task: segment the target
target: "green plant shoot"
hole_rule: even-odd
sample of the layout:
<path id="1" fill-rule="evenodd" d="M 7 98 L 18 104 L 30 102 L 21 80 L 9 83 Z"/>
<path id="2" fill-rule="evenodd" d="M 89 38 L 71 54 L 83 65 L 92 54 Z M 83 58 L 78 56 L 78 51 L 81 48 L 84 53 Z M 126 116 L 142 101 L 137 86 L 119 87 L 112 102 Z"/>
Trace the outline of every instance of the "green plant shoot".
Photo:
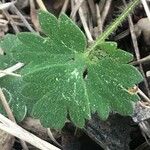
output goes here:
<path id="1" fill-rule="evenodd" d="M 83 127 L 86 119 L 91 119 L 91 114 L 97 112 L 101 119 L 107 119 L 110 112 L 114 111 L 124 115 L 131 115 L 133 111 L 132 103 L 138 101 L 139 97 L 134 93 L 130 93 L 129 89 L 142 80 L 142 76 L 137 69 L 128 63 L 134 58 L 130 53 L 121 50 L 117 48 L 117 44 L 114 42 L 106 42 L 104 41 L 110 33 L 104 32 L 102 37 L 103 41 L 99 42 L 99 38 L 94 44 L 93 47 L 87 48 L 87 44 L 85 36 L 79 28 L 64 14 L 60 15 L 58 19 L 48 12 L 40 11 L 39 14 L 39 21 L 43 32 L 43 36 L 38 35 L 35 33 L 20 33 L 16 35 L 6 35 L 4 39 L 1 43 L 1 47 L 5 51 L 6 55 L 0 56 L 0 66 L 2 70 L 18 62 L 22 62 L 26 65 L 16 73 L 22 74 L 20 78 L 8 76 L 0 78 L 0 84 L 1 88 L 6 89 L 4 92 L 9 100 L 18 120 L 22 120 L 27 113 L 32 116 L 40 119 L 44 126 L 55 128 L 62 128 L 64 125 L 68 115 L 72 122 L 79 127 Z M 90 55 L 87 54 L 90 48 Z M 136 6 L 130 4 L 130 7 Z M 126 14 L 122 20 L 128 15 Z"/>

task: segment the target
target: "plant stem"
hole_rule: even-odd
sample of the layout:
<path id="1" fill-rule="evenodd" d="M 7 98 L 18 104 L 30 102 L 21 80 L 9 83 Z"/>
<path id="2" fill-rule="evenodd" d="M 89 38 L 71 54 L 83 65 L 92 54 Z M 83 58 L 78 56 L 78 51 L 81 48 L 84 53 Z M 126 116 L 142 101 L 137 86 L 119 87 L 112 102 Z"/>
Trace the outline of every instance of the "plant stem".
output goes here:
<path id="1" fill-rule="evenodd" d="M 141 0 L 133 0 L 133 1 L 129 3 L 129 4 L 124 10 L 121 15 L 119 15 L 117 19 L 112 23 L 110 24 L 106 30 L 106 31 L 103 32 L 91 46 L 88 50 L 88 55 L 92 53 L 91 52 L 95 50 L 95 49 L 100 43 L 105 41 L 109 36 L 109 35 L 113 33 L 117 28 L 126 18 L 133 9 L 137 6 L 140 1 Z"/>

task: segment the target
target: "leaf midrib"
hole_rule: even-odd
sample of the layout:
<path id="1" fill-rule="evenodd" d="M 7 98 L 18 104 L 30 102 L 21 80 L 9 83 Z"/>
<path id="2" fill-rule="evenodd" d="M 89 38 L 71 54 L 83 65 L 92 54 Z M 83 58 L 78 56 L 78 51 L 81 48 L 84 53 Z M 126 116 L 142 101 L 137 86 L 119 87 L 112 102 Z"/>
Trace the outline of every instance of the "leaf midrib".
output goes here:
<path id="1" fill-rule="evenodd" d="M 63 66 L 61 67 L 65 66 L 69 66 L 71 64 L 65 63 L 67 64 L 58 64 L 48 65 L 44 67 L 43 66 L 35 69 L 30 72 L 23 75 L 24 77 L 34 73 L 38 72 L 42 70 L 47 69 L 54 67 L 59 67 Z"/>

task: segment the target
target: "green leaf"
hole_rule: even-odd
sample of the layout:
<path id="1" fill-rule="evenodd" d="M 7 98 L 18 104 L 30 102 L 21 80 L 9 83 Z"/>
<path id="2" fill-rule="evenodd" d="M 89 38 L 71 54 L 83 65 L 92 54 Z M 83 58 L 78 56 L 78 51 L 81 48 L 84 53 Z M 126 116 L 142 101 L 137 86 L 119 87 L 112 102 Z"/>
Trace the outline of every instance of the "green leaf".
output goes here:
<path id="1" fill-rule="evenodd" d="M 57 49 L 59 44 L 62 48 L 62 45 L 65 46 L 66 50 L 68 48 L 74 51 L 84 51 L 86 47 L 86 40 L 84 35 L 78 27 L 72 22 L 70 18 L 69 18 L 64 14 L 60 15 L 59 19 L 57 21 L 57 18 L 51 14 L 46 12 L 40 11 L 39 16 L 39 18 L 40 24 L 42 28 L 44 33 L 52 40 L 57 41 Z"/>
<path id="2" fill-rule="evenodd" d="M 0 78 L 0 86 L 2 89 L 4 93 L 12 111 L 17 121 L 22 121 L 24 118 L 27 112 L 26 104 L 25 103 L 26 99 L 21 93 L 21 87 L 24 82 L 23 83 L 22 78 L 6 76 Z M 13 59 L 10 50 L 11 52 L 12 47 L 16 45 L 16 36 L 10 35 L 6 35 L 5 38 L 5 40 L 0 43 L 1 47 L 4 51 L 6 56 L 0 55 L 0 69 L 5 69 L 12 66 L 13 64 L 14 66 L 17 62 Z M 5 112 L 2 107 L 0 109 L 3 114 Z"/>
<path id="3" fill-rule="evenodd" d="M 16 120 L 20 122 L 21 121 L 25 118 L 27 111 L 27 107 L 25 101 L 26 103 L 26 97 L 24 97 L 21 93 L 21 89 L 20 89 L 22 85 L 22 82 L 25 83 L 21 80 L 23 79 L 18 79 L 18 76 L 17 78 L 15 77 L 7 77 L 9 76 L 1 78 L 0 79 L 0 86 L 2 89 L 7 101 L 8 101 L 10 107 L 16 119 Z M 1 109 L 1 113 L 4 113 L 5 112 L 1 106 L 0 111 Z"/>
<path id="4" fill-rule="evenodd" d="M 100 59 L 108 57 L 118 62 L 119 63 L 127 63 L 133 60 L 133 55 L 127 52 L 117 48 L 117 43 L 115 42 L 102 42 L 102 43 L 98 45 L 96 50 L 95 52 L 97 53 L 97 57 L 101 58 Z"/>
<path id="5" fill-rule="evenodd" d="M 140 81 L 141 80 L 141 76 L 137 74 L 137 70 L 131 66 L 126 64 L 120 64 L 110 59 L 106 59 L 101 61 L 100 60 L 99 64 L 90 65 L 89 68 L 88 74 L 87 85 L 89 95 L 89 99 L 91 99 L 92 107 L 93 112 L 98 111 L 98 112 L 101 117 L 102 118 L 106 119 L 108 117 L 110 109 L 111 110 L 116 111 L 120 113 L 121 114 L 128 115 L 132 114 L 133 109 L 131 103 L 131 101 L 137 101 L 138 99 L 137 95 L 135 95 L 129 94 L 128 89 L 134 86 L 134 84 Z"/>
<path id="6" fill-rule="evenodd" d="M 86 43 L 84 34 L 81 31 L 66 15 L 62 14 L 58 19 L 51 14 L 46 12 L 40 11 L 39 16 L 41 27 L 45 35 L 43 37 L 34 33 L 19 33 L 15 38 L 16 44 L 9 50 L 11 55 L 15 61 L 22 62 L 26 64 L 19 72 L 23 78 L 22 86 L 20 86 L 21 94 L 26 98 L 25 102 L 29 110 L 29 114 L 32 111 L 31 115 L 40 119 L 43 124 L 48 127 L 59 128 L 63 127 L 68 115 L 70 119 L 76 126 L 83 127 L 86 119 L 90 119 L 92 113 L 98 112 L 99 116 L 103 119 L 107 119 L 110 112 L 114 111 L 124 115 L 128 115 L 132 114 L 133 109 L 131 104 L 140 98 L 134 93 L 130 93 L 128 90 L 141 81 L 142 77 L 136 68 L 127 63 L 131 61 L 133 57 L 132 55 L 117 48 L 117 44 L 113 42 L 104 42 L 97 46 L 94 52 L 90 56 L 85 52 L 86 48 Z M 4 44 L 4 48 L 8 49 L 7 44 Z M 11 94 L 15 95 L 13 90 Z M 11 89 L 10 85 L 7 87 Z"/>
<path id="7" fill-rule="evenodd" d="M 58 26 L 58 21 L 56 17 L 55 16 L 51 14 L 40 10 L 38 15 L 39 17 L 39 19 L 40 25 L 43 31 L 47 36 L 52 38 L 53 39 L 57 39 L 58 35 L 58 28 L 59 24 Z"/>
<path id="8" fill-rule="evenodd" d="M 33 112 L 34 116 L 39 117 L 44 124 L 52 127 L 59 128 L 63 126 L 67 115 L 67 109 L 70 113 L 70 116 L 72 121 L 77 125 L 79 126 L 83 126 L 85 121 L 84 120 L 85 118 L 89 118 L 90 114 L 89 102 L 83 77 L 83 73 L 85 66 L 85 64 L 80 56 L 76 56 L 74 61 L 71 60 L 69 61 L 64 62 L 64 64 L 60 63 L 54 64 L 50 64 L 47 62 L 44 64 L 37 65 L 36 67 L 31 65 L 30 67 L 30 71 L 29 72 L 28 70 L 26 75 L 24 71 L 24 80 L 28 82 L 29 80 L 30 82 L 30 88 L 28 88 L 28 87 L 24 89 L 24 95 L 29 93 L 29 89 L 33 89 L 35 87 L 39 87 L 34 90 L 34 96 L 31 92 L 31 96 L 34 98 L 40 99 L 41 98 L 34 106 Z M 60 118 L 59 119 L 55 116 L 60 116 Z M 48 110 L 52 110 L 51 114 Z M 47 116 L 47 119 L 45 119 L 45 116 Z M 49 84 L 46 83 L 48 82 Z M 49 108 L 44 108 L 47 107 Z"/>
<path id="9" fill-rule="evenodd" d="M 69 18 L 64 14 L 60 16 L 59 19 L 60 24 L 59 25 L 60 29 L 59 33 L 59 37 L 66 46 L 67 47 L 73 50 L 74 51 L 80 52 L 84 52 L 85 49 L 87 45 L 86 44 L 86 40 L 84 35 L 78 27 L 72 22 L 70 18 Z"/>

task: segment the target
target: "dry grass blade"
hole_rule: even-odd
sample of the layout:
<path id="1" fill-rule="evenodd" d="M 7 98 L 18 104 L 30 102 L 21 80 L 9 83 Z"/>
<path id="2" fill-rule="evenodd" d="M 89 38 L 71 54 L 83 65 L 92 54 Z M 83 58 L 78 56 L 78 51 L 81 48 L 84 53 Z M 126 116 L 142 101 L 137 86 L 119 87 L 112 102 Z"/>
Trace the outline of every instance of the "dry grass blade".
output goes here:
<path id="1" fill-rule="evenodd" d="M 130 64 L 135 65 L 142 63 L 140 64 L 145 64 L 149 62 L 150 62 L 150 55 L 145 57 L 141 59 L 140 59 L 137 61 L 135 61 Z"/>
<path id="2" fill-rule="evenodd" d="M 25 25 L 28 29 L 30 32 L 35 32 L 33 28 L 31 26 L 26 19 L 17 8 L 15 5 L 12 5 L 12 7 L 10 9 L 12 12 L 17 14 Z"/>
<path id="3" fill-rule="evenodd" d="M 74 6 L 71 12 L 70 17 L 70 18 L 74 19 L 72 18 L 75 18 L 77 12 L 80 7 L 84 1 L 85 0 L 82 0 Z"/>
<path id="4" fill-rule="evenodd" d="M 8 75 L 14 75 L 17 76 L 15 75 L 20 76 L 18 74 L 14 74 L 13 72 L 19 69 L 24 66 L 24 64 L 19 62 L 19 63 L 16 64 L 6 69 L 1 72 L 0 73 L 0 78 L 5 76 Z"/>
<path id="5" fill-rule="evenodd" d="M 43 140 L 34 135 L 27 131 L 22 128 L 13 122 L 9 120 L 9 119 L 5 117 L 1 114 L 0 115 L 0 129 L 5 131 L 6 132 L 7 132 L 12 135 L 18 138 L 23 140 L 24 141 L 25 141 L 38 148 L 41 150 L 60 150 L 60 149 Z"/>
<path id="6" fill-rule="evenodd" d="M 129 26 L 131 34 L 131 36 L 133 43 L 134 48 L 137 60 L 137 61 L 140 60 L 140 56 L 141 58 L 139 49 L 137 39 L 135 32 L 134 25 L 130 14 L 128 17 Z M 141 63 L 139 64 L 140 70 L 144 78 L 144 82 L 149 98 L 150 96 L 150 92 L 147 80 L 144 72 L 142 64 Z M 123 0 L 124 5 L 127 6 L 126 2 L 127 1 Z"/>
<path id="7" fill-rule="evenodd" d="M 102 23 L 100 10 L 98 5 L 96 3 L 96 10 L 97 18 L 97 22 L 98 28 L 100 32 L 100 34 L 103 32 Z"/>
<path id="8" fill-rule="evenodd" d="M 85 32 L 86 35 L 90 43 L 91 41 L 92 43 L 93 39 L 89 29 L 86 19 L 84 15 L 83 8 L 82 10 L 82 5 L 81 5 L 78 11 L 79 13 L 80 18 L 84 28 Z M 75 0 L 76 5 L 77 3 L 81 2 L 81 0 Z"/>
<path id="9" fill-rule="evenodd" d="M 48 135 L 53 142 L 58 146 L 61 148 L 63 147 L 57 142 L 52 133 L 50 128 L 47 128 L 47 131 Z"/>
<path id="10" fill-rule="evenodd" d="M 45 11 L 48 11 L 45 6 L 42 0 L 36 0 L 37 3 L 40 8 L 41 9 Z"/>
<path id="11" fill-rule="evenodd" d="M 103 25 L 105 21 L 109 11 L 110 7 L 112 3 L 112 0 L 107 0 L 105 4 L 105 7 L 104 7 L 101 17 L 102 15 L 102 23 Z"/>
<path id="12" fill-rule="evenodd" d="M 4 70 L 0 70 L 0 74 L 1 73 L 8 75 L 19 77 L 21 77 L 21 75 L 15 73 L 3 71 Z"/>
<path id="13" fill-rule="evenodd" d="M 9 119 L 16 123 L 15 117 L 14 116 L 12 112 L 6 99 L 4 94 L 3 93 L 2 89 L 0 87 L 0 96 L 1 102 L 7 114 Z M 20 141 L 22 146 L 24 150 L 29 150 L 25 142 L 21 140 Z"/>
<path id="14" fill-rule="evenodd" d="M 94 25 L 96 25 L 96 19 L 97 15 L 96 12 L 96 8 L 94 0 L 88 0 L 88 2 L 91 14 L 92 20 Z"/>
<path id="15" fill-rule="evenodd" d="M 147 135 L 150 139 L 150 129 L 149 131 L 150 127 L 150 126 L 148 122 L 146 121 L 141 121 L 143 122 L 139 123 L 139 125 L 142 131 L 142 133 L 148 144 L 149 142 L 147 140 Z"/>
<path id="16" fill-rule="evenodd" d="M 144 98 L 144 100 L 146 100 L 150 105 L 150 99 L 142 92 L 143 91 L 138 88 L 137 92 L 140 96 Z"/>
<path id="17" fill-rule="evenodd" d="M 18 34 L 19 30 L 16 24 L 15 24 L 13 19 L 7 10 L 2 10 L 2 11 L 4 15 L 10 23 L 16 34 L 17 32 Z M 3 3 L 1 2 L 0 2 L 1 5 Z M 13 2 L 12 4 L 14 5 Z"/>
<path id="18" fill-rule="evenodd" d="M 13 2 L 1 3 L 0 6 L 0 10 L 8 9 L 9 8 L 15 4 L 17 2 L 15 1 L 11 1 Z"/>
<path id="19" fill-rule="evenodd" d="M 31 20 L 34 26 L 36 31 L 39 32 L 41 30 L 40 27 L 38 19 L 37 11 L 35 7 L 35 2 L 33 0 L 29 0 L 30 6 L 30 12 Z"/>
<path id="20" fill-rule="evenodd" d="M 150 21 L 150 11 L 147 3 L 146 0 L 141 0 L 143 5 L 148 18 Z"/>
<path id="21" fill-rule="evenodd" d="M 61 10 L 60 14 L 65 13 L 67 9 L 69 2 L 69 0 L 65 0 L 65 1 Z"/>

